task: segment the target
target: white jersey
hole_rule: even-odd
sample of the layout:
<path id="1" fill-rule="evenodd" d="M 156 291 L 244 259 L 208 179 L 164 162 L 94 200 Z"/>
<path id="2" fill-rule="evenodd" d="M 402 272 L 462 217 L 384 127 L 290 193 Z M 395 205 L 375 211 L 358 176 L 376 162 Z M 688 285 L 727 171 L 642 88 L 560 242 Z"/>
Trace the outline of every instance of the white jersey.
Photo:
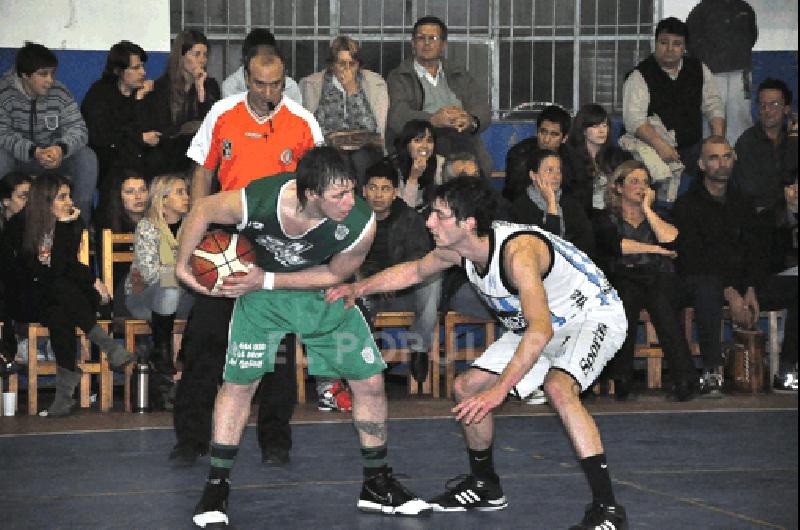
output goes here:
<path id="1" fill-rule="evenodd" d="M 550 312 L 554 332 L 575 321 L 586 319 L 593 310 L 621 303 L 617 294 L 601 270 L 581 251 L 572 244 L 536 226 L 515 224 L 502 221 L 494 221 L 490 234 L 490 254 L 485 273 L 480 275 L 471 261 L 464 259 L 464 265 L 468 278 L 503 325 L 509 330 L 519 332 L 525 330 L 528 324 L 522 313 L 518 291 L 511 286 L 503 266 L 503 253 L 506 243 L 520 235 L 532 235 L 539 238 L 547 244 L 550 254 L 550 267 L 542 279 Z"/>

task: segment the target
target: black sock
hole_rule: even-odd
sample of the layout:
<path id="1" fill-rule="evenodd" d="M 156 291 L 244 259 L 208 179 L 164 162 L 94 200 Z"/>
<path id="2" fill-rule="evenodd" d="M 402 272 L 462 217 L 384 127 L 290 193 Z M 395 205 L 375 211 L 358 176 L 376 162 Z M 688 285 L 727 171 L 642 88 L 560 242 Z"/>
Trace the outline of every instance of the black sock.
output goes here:
<path id="1" fill-rule="evenodd" d="M 364 478 L 370 478 L 385 471 L 387 467 L 387 447 L 385 444 L 377 447 L 362 447 L 361 449 L 362 459 L 364 467 Z"/>
<path id="2" fill-rule="evenodd" d="M 493 447 L 490 445 L 486 450 L 475 450 L 468 448 L 468 453 L 470 468 L 472 475 L 479 479 L 494 482 L 498 482 L 499 478 L 495 472 L 493 461 Z"/>
<path id="3" fill-rule="evenodd" d="M 587 458 L 581 459 L 580 464 L 587 477 L 592 494 L 594 502 L 606 505 L 616 505 L 605 455 L 606 454 L 602 453 Z"/>
<path id="4" fill-rule="evenodd" d="M 210 446 L 210 462 L 211 466 L 208 476 L 209 480 L 229 480 L 230 472 L 233 466 L 238 450 L 238 446 L 234 445 L 225 445 L 212 442 Z"/>

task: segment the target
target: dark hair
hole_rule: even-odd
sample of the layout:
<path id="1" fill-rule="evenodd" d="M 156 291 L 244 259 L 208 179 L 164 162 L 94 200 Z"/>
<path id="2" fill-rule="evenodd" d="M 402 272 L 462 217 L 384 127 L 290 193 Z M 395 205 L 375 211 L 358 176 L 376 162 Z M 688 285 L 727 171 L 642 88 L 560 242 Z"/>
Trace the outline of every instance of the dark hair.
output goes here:
<path id="1" fill-rule="evenodd" d="M 435 183 L 435 177 L 437 166 L 437 160 L 435 147 L 436 143 L 436 135 L 432 124 L 426 120 L 415 119 L 407 121 L 400 134 L 395 140 L 395 149 L 397 156 L 397 167 L 400 173 L 400 178 L 406 183 L 413 161 L 408 152 L 408 146 L 413 139 L 418 138 L 423 138 L 428 130 L 433 138 L 434 146 L 433 151 L 428 159 L 426 168 L 419 179 L 419 185 L 423 192 L 423 202 L 428 203 L 432 200 Z"/>
<path id="2" fill-rule="evenodd" d="M 195 30 L 184 30 L 179 33 L 173 42 L 165 71 L 161 77 L 166 79 L 170 88 L 169 100 L 171 117 L 173 124 L 180 124 L 186 119 L 183 115 L 186 111 L 184 103 L 187 96 L 184 79 L 181 72 L 182 68 L 181 63 L 183 57 L 194 45 L 201 44 L 210 49 L 209 41 L 203 33 Z M 191 105 L 196 106 L 196 100 Z"/>
<path id="3" fill-rule="evenodd" d="M 571 118 L 568 112 L 558 105 L 551 105 L 544 108 L 536 119 L 537 131 L 541 126 L 545 120 L 560 124 L 562 135 L 567 136 L 570 130 L 570 126 Z"/>
<path id="4" fill-rule="evenodd" d="M 418 27 L 422 25 L 438 25 L 441 30 L 441 34 L 442 40 L 446 41 L 448 37 L 448 31 L 447 27 L 443 21 L 439 18 L 431 15 L 427 15 L 418 19 L 415 23 L 412 30 L 412 37 L 415 37 L 417 34 Z"/>
<path id="5" fill-rule="evenodd" d="M 29 174 L 19 171 L 11 171 L 0 179 L 0 200 L 5 199 L 10 199 L 17 186 L 24 183 L 32 183 L 32 178 Z"/>
<path id="6" fill-rule="evenodd" d="M 758 89 L 759 95 L 762 90 L 778 90 L 782 92 L 785 105 L 790 105 L 792 102 L 792 92 L 784 81 L 780 79 L 770 77 L 765 79 L 759 84 Z"/>
<path id="7" fill-rule="evenodd" d="M 25 223 L 22 244 L 23 253 L 32 256 L 36 256 L 39 250 L 39 246 L 43 237 L 54 229 L 56 221 L 52 211 L 52 206 L 60 188 L 66 184 L 72 191 L 72 184 L 69 178 L 60 174 L 51 173 L 38 176 L 32 181 L 27 207 L 23 210 Z"/>
<path id="8" fill-rule="evenodd" d="M 119 71 L 124 70 L 130 66 L 130 57 L 134 55 L 138 56 L 143 64 L 147 62 L 147 53 L 138 45 L 129 41 L 123 40 L 113 45 L 110 49 L 108 53 L 104 70 L 102 74 L 102 78 L 108 80 L 112 79 L 116 80 L 121 76 Z"/>
<path id="9" fill-rule="evenodd" d="M 367 185 L 371 178 L 385 178 L 389 180 L 395 188 L 398 186 L 399 180 L 398 172 L 395 167 L 388 158 L 383 158 L 383 159 L 372 165 L 366 169 L 364 181 L 363 185 Z"/>
<path id="10" fill-rule="evenodd" d="M 135 231 L 136 221 L 130 217 L 123 204 L 121 193 L 124 182 L 130 179 L 139 179 L 143 180 L 149 185 L 148 179 L 138 171 L 127 168 L 121 170 L 115 175 L 113 175 L 110 189 L 107 201 L 107 207 L 103 208 L 103 212 L 101 217 L 97 222 L 103 228 L 109 228 L 115 233 L 123 233 Z"/>
<path id="11" fill-rule="evenodd" d="M 532 171 L 538 173 L 542 162 L 547 158 L 552 157 L 556 158 L 560 161 L 562 161 L 561 155 L 557 152 L 544 149 L 538 148 L 529 156 L 526 167 L 528 172 Z"/>
<path id="12" fill-rule="evenodd" d="M 278 48 L 273 45 L 264 44 L 260 44 L 250 48 L 243 58 L 243 64 L 244 70 L 249 76 L 250 72 L 250 62 L 257 57 L 263 57 L 265 63 L 270 63 L 276 59 L 284 65 L 284 77 L 285 75 L 285 61 Z"/>
<path id="13" fill-rule="evenodd" d="M 574 119 L 572 131 L 568 140 L 569 145 L 573 148 L 579 160 L 583 163 L 586 174 L 594 178 L 598 172 L 609 176 L 621 162 L 630 156 L 623 155 L 621 150 L 613 143 L 610 120 L 607 111 L 599 104 L 588 104 L 581 107 Z M 606 122 L 609 126 L 609 132 L 605 141 L 600 147 L 593 160 L 588 150 L 585 132 L 587 128 Z"/>
<path id="14" fill-rule="evenodd" d="M 667 33 L 682 36 L 688 41 L 689 37 L 689 30 L 687 24 L 675 17 L 668 17 L 658 22 L 655 32 L 655 38 L 657 39 L 661 33 Z"/>
<path id="15" fill-rule="evenodd" d="M 254 28 L 246 36 L 242 43 L 242 61 L 251 49 L 259 45 L 269 45 L 274 47 L 277 46 L 276 40 L 273 34 L 268 30 L 264 28 Z"/>
<path id="16" fill-rule="evenodd" d="M 466 176 L 459 176 L 438 187 L 435 192 L 434 198 L 438 198 L 445 202 L 452 211 L 456 220 L 461 221 L 471 217 L 475 218 L 477 234 L 479 236 L 487 235 L 490 231 L 492 222 L 499 217 L 501 202 L 500 196 L 491 184 L 482 179 Z"/>
<path id="17" fill-rule="evenodd" d="M 58 64 L 58 60 L 54 53 L 43 45 L 26 41 L 23 47 L 18 50 L 15 59 L 15 69 L 18 76 L 26 75 L 30 75 L 42 68 L 55 68 Z"/>
<path id="18" fill-rule="evenodd" d="M 317 146 L 307 151 L 298 162 L 296 170 L 296 183 L 298 200 L 301 207 L 305 207 L 307 198 L 305 192 L 309 191 L 321 196 L 330 185 L 341 182 L 350 181 L 356 184 L 358 180 L 349 163 L 339 151 L 329 146 Z"/>

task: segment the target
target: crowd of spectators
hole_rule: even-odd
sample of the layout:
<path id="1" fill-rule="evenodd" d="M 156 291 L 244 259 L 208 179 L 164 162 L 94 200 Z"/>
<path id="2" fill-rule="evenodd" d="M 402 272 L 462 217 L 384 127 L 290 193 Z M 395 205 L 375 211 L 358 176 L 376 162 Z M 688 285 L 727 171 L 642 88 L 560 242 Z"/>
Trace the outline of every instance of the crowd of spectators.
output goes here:
<path id="1" fill-rule="evenodd" d="M 95 311 L 113 300 L 111 314 L 149 320 L 153 331 L 152 361 L 158 373 L 175 374 L 171 335 L 175 318 L 189 316 L 181 359 L 183 378 L 176 397 L 176 458 L 190 461 L 208 450 L 211 408 L 222 363 L 229 301 L 189 295 L 174 279 L 174 259 L 181 221 L 193 203 L 216 189 L 239 190 L 251 180 L 293 170 L 299 158 L 316 143 L 327 142 L 346 154 L 377 220 L 377 235 L 360 273 L 366 275 L 425 254 L 434 245 L 424 225 L 435 187 L 461 175 L 489 179 L 494 167 L 479 134 L 490 125 L 489 101 L 469 72 L 445 60 L 448 30 L 439 18 L 426 16 L 414 23 L 410 56 L 384 78 L 364 66 L 358 42 L 344 35 L 333 40 L 324 70 L 295 81 L 288 74 L 273 34 L 256 28 L 243 41 L 242 65 L 220 85 L 206 70 L 210 44 L 202 32 L 186 30 L 176 36 L 164 72 L 153 81 L 146 74 L 147 53 L 134 42 L 121 41 L 110 48 L 103 74 L 90 88 L 80 107 L 56 77 L 57 57 L 42 45 L 27 42 L 17 53 L 15 67 L 0 80 L 0 227 L 3 256 L 0 307 L 4 324 L 0 371 L 14 370 L 15 325 L 39 320 L 49 326 L 59 368 L 50 416 L 69 414 L 76 380 L 73 330 L 77 323 L 95 342 L 112 349 L 113 363 L 121 364 L 132 357 L 95 326 Z M 720 333 L 724 304 L 736 325 L 754 328 L 762 309 L 788 309 L 776 388 L 797 389 L 797 118 L 791 114 L 792 93 L 782 80 L 769 78 L 757 86 L 758 119 L 751 127 L 748 94 L 732 89 L 749 85 L 750 51 L 758 31 L 750 9 L 723 31 L 711 24 L 716 2 L 701 1 L 686 23 L 670 16 L 656 26 L 654 51 L 627 75 L 623 84 L 622 136 L 615 138 L 608 111 L 598 104 L 583 105 L 574 116 L 556 104 L 543 109 L 536 120 L 536 133 L 508 149 L 503 187 L 508 221 L 537 225 L 566 239 L 604 267 L 627 308 L 630 337 L 607 370 L 621 400 L 630 397 L 639 309 L 647 309 L 670 367 L 671 395 L 682 402 L 698 391 L 718 396 L 723 372 Z M 412 350 L 421 360 L 430 347 L 438 311 L 450 309 L 489 319 L 489 314 L 461 274 L 450 272 L 410 291 L 366 301 L 373 311 L 410 310 L 417 314 Z M 264 411 L 259 432 L 265 462 L 288 462 L 291 377 L 290 363 L 262 388 Z M 102 262 L 100 233 L 135 233 L 133 264 L 114 264 L 115 285 L 105 286 L 93 271 L 75 261 L 76 239 L 91 224 L 97 263 Z M 680 309 L 694 306 L 703 373 L 698 379 L 681 323 Z M 320 400 L 337 382 L 319 381 Z M 67 298 L 81 309 L 60 310 Z"/>

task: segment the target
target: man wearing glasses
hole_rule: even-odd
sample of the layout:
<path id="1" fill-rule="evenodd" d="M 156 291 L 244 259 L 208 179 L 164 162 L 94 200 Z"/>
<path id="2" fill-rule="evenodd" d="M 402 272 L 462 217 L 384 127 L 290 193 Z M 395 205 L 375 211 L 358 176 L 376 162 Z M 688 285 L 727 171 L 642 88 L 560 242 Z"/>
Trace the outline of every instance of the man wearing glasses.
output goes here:
<path id="1" fill-rule="evenodd" d="M 413 57 L 407 59 L 389 73 L 387 80 L 390 103 L 387 128 L 387 147 L 391 148 L 394 137 L 400 133 L 407 122 L 413 119 L 429 120 L 436 130 L 436 152 L 444 156 L 454 152 L 469 151 L 477 154 L 483 174 L 489 175 L 493 167 L 492 160 L 478 134 L 490 124 L 490 112 L 487 95 L 466 69 L 443 59 L 447 44 L 447 27 L 438 17 L 426 16 L 421 18 L 414 24 L 412 41 Z"/>

